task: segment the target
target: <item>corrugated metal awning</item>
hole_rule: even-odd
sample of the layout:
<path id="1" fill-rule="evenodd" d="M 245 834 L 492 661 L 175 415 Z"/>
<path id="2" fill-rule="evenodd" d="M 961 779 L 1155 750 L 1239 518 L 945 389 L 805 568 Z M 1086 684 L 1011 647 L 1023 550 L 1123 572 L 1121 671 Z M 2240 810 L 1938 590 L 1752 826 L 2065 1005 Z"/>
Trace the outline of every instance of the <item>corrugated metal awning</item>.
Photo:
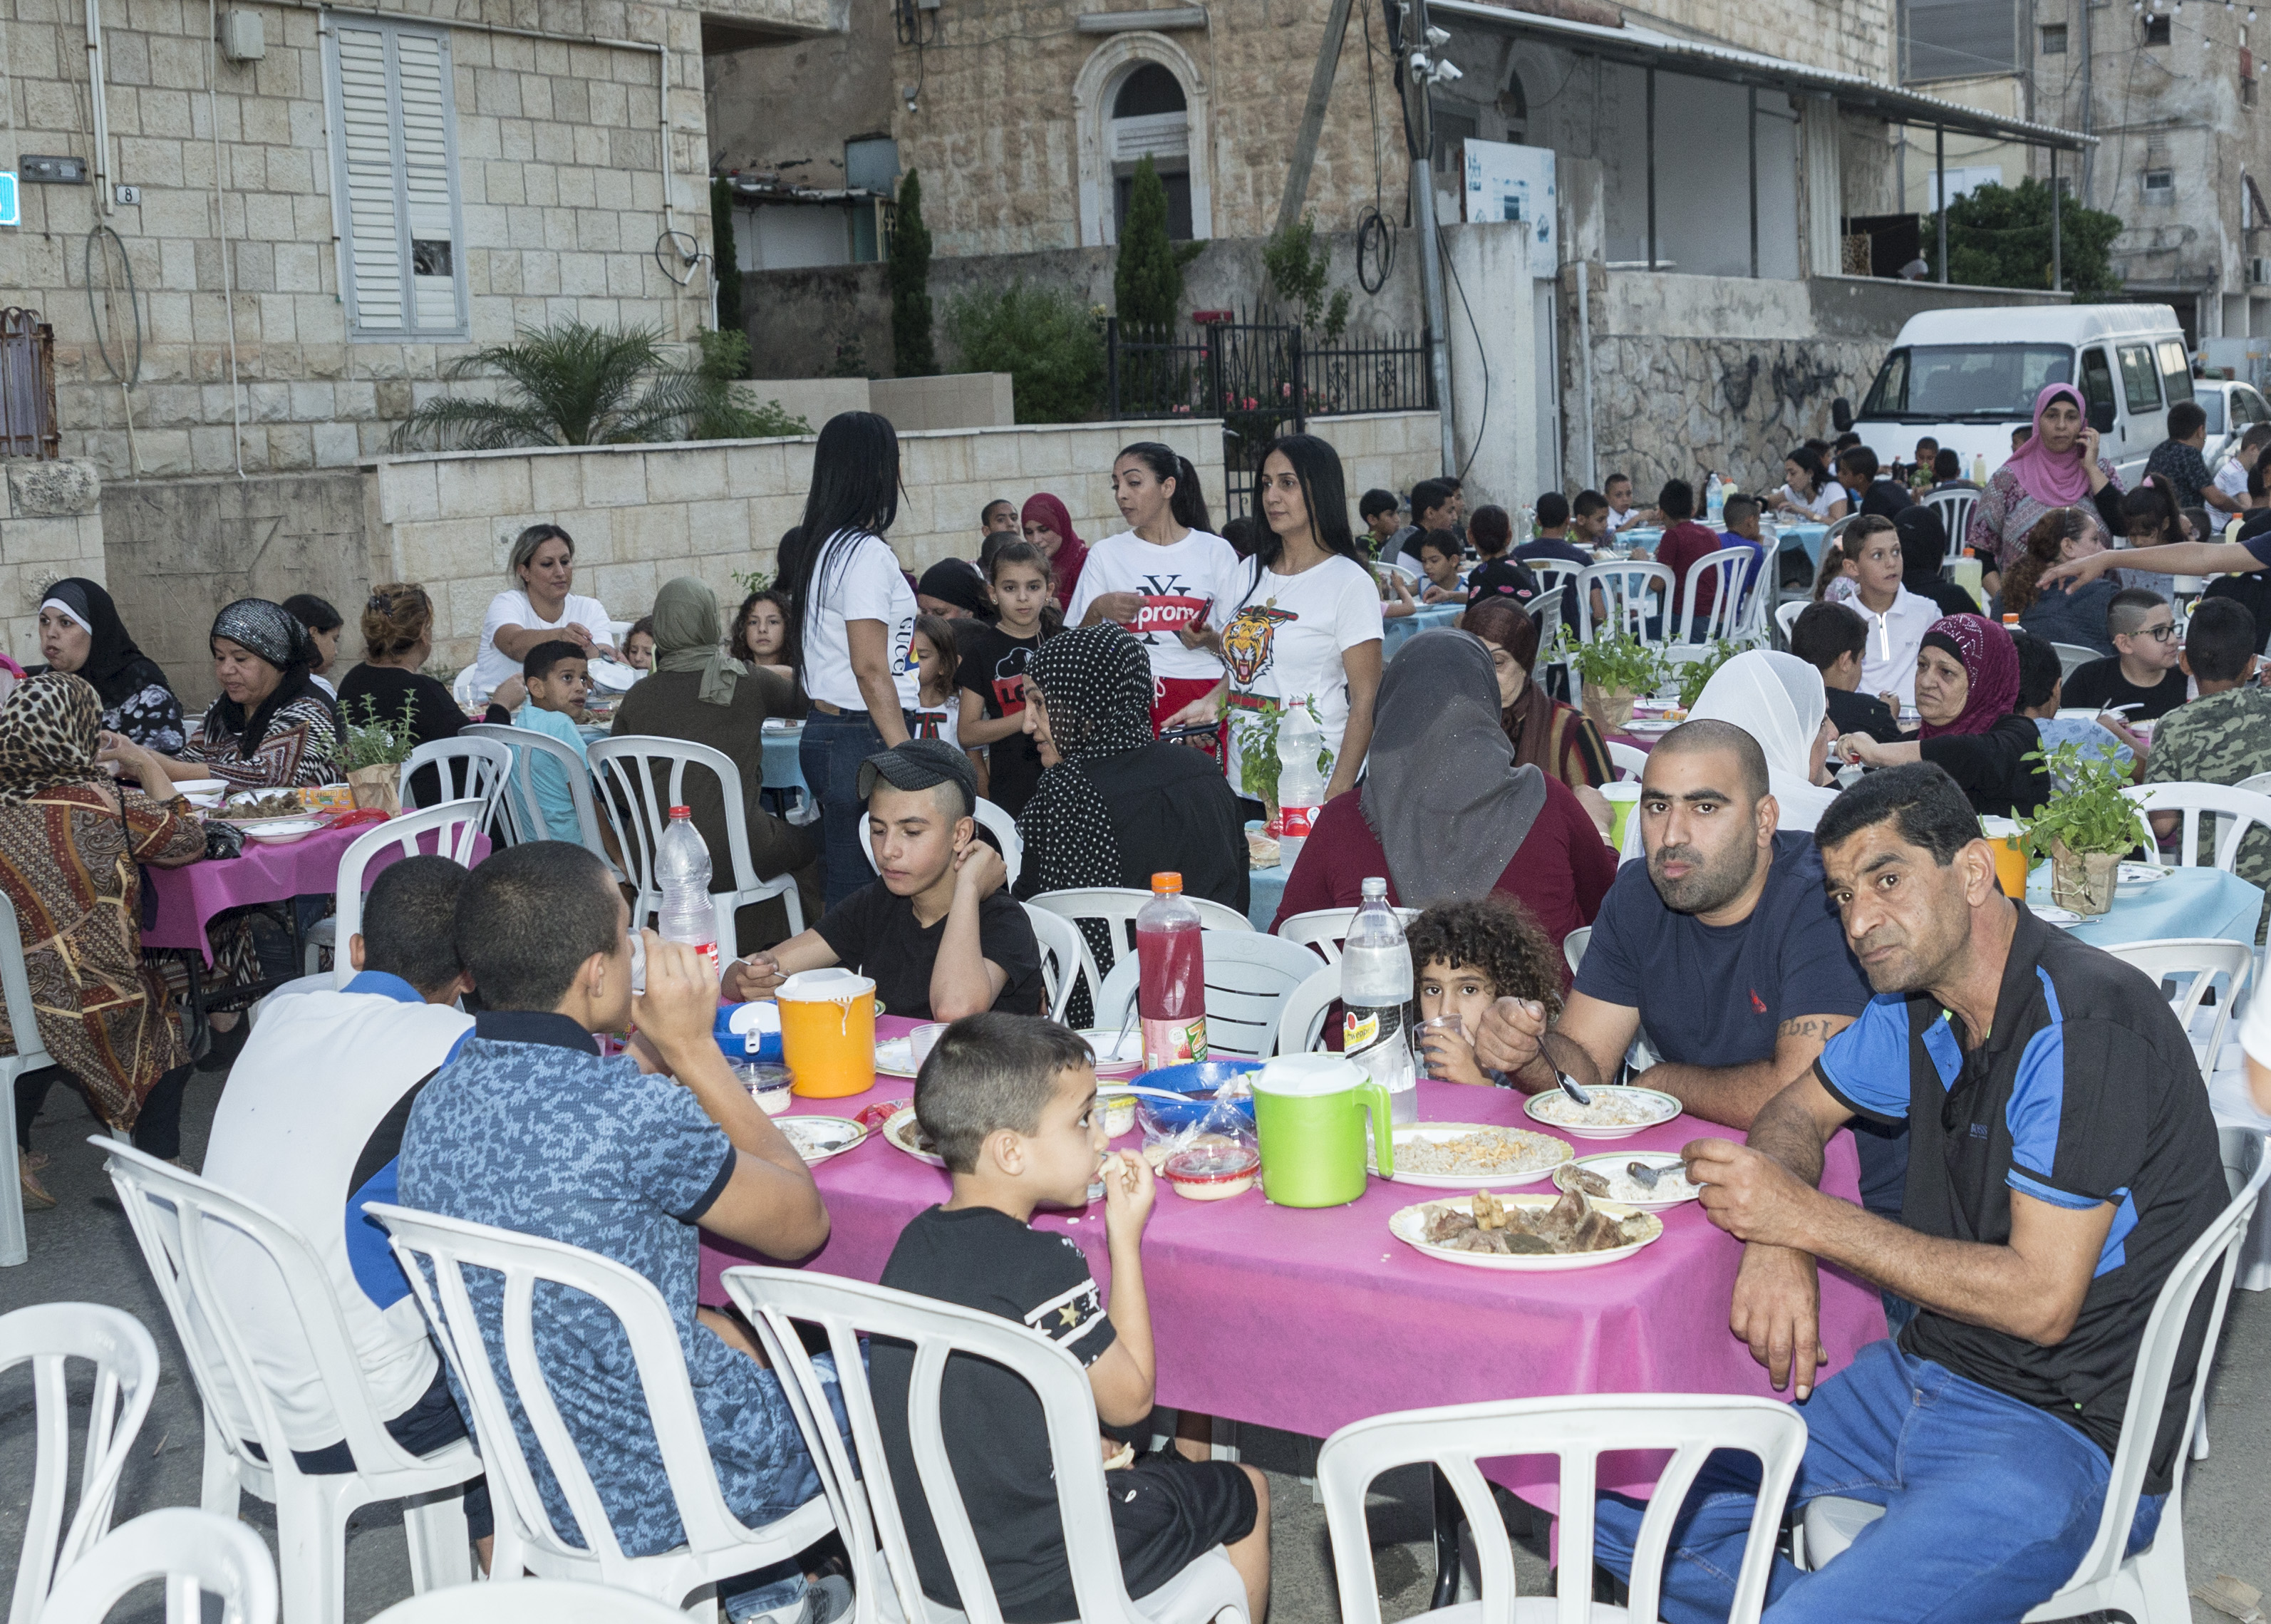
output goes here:
<path id="1" fill-rule="evenodd" d="M 1828 94 L 1842 106 L 1865 110 L 1891 122 L 2070 151 L 2096 145 L 2096 138 L 2029 120 L 2008 118 L 1844 71 L 1818 68 L 1729 46 L 1683 38 L 1634 24 L 1612 28 L 1472 0 L 1427 0 L 1430 17 L 1444 27 L 1467 24 L 1551 40 L 1579 54 L 1800 94 Z"/>

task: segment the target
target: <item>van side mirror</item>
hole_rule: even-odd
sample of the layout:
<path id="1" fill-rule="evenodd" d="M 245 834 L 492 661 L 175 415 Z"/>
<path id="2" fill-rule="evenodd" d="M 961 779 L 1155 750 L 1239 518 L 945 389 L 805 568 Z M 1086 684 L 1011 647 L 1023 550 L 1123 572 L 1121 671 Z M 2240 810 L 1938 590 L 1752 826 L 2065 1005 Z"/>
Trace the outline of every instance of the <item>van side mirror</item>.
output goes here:
<path id="1" fill-rule="evenodd" d="M 1832 421 L 1836 431 L 1841 434 L 1850 431 L 1854 420 L 1853 413 L 1850 403 L 1846 398 L 1841 396 L 1834 399 L 1830 407 Z"/>
<path id="2" fill-rule="evenodd" d="M 2111 431 L 2115 428 L 2116 412 L 2114 404 L 2110 401 L 2099 401 L 2090 405 L 2089 411 L 2089 421 L 2091 427 L 2102 435 Z"/>

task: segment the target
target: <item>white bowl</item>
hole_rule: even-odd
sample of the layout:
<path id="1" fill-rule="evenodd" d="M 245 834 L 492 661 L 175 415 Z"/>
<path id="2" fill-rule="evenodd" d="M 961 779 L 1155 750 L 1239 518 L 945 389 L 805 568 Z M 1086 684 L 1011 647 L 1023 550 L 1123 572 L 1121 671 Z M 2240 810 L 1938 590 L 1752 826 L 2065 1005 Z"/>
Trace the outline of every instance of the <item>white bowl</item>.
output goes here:
<path id="1" fill-rule="evenodd" d="M 188 780 L 175 780 L 172 786 L 175 793 L 191 798 L 208 797 L 217 799 L 224 795 L 231 786 L 227 779 L 216 778 Z"/>
<path id="2" fill-rule="evenodd" d="M 324 827 L 322 818 L 285 819 L 268 823 L 242 826 L 242 833 L 247 839 L 264 844 L 290 844 L 305 838 Z"/>

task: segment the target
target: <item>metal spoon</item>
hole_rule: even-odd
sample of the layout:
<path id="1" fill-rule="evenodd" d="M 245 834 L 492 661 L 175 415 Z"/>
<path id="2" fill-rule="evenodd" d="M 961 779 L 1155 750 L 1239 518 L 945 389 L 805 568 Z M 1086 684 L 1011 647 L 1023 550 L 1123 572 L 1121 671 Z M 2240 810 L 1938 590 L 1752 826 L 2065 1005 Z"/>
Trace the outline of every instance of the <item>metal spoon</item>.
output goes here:
<path id="1" fill-rule="evenodd" d="M 1637 1160 L 1628 1163 L 1626 1173 L 1643 1188 L 1651 1190 L 1656 1188 L 1664 1170 Z"/>
<path id="2" fill-rule="evenodd" d="M 1592 1103 L 1590 1093 L 1567 1074 L 1557 1069 L 1555 1073 L 1558 1083 L 1564 1092 L 1575 1103 L 1582 1106 L 1589 1107 Z"/>

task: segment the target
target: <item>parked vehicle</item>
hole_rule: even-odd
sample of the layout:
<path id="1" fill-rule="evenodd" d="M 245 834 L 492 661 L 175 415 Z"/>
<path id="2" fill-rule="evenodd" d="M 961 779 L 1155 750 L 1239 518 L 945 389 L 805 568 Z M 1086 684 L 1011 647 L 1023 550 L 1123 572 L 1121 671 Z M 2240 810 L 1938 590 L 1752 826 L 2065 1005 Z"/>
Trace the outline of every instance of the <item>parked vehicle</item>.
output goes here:
<path id="1" fill-rule="evenodd" d="M 2253 423 L 2271 421 L 2271 405 L 2259 390 L 2248 383 L 2233 380 L 2196 378 L 2193 382 L 2194 398 L 2206 413 L 2208 437 L 2202 455 L 2211 471 L 2216 470 L 2226 458 L 2237 452 L 2245 430 Z"/>
<path id="2" fill-rule="evenodd" d="M 1856 414 L 1841 400 L 1832 406 L 1842 433 L 1849 425 L 1883 461 L 1906 460 L 1919 436 L 1929 435 L 1958 452 L 1968 477 L 1998 468 L 2009 457 L 2011 431 L 2031 424 L 2033 401 L 2042 388 L 2054 382 L 2075 382 L 2088 406 L 2088 414 L 2125 486 L 2134 486 L 2151 451 L 2165 437 L 2167 406 L 2195 396 L 2186 344 L 2174 310 L 2164 304 L 1986 307 L 1923 312 L 1906 322 Z"/>

